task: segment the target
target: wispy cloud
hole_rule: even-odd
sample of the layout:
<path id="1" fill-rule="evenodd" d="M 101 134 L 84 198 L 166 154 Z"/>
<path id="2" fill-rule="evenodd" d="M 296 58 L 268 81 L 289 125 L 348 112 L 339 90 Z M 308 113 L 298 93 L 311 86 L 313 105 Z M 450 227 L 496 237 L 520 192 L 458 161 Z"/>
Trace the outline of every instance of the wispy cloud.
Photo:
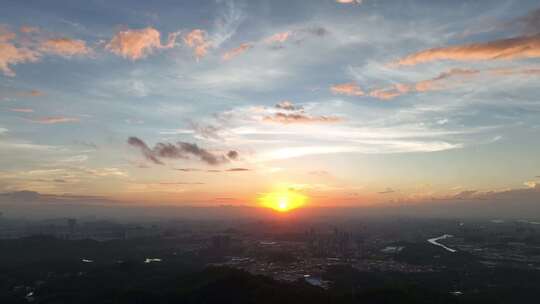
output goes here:
<path id="1" fill-rule="evenodd" d="M 230 60 L 240 55 L 253 47 L 253 45 L 248 43 L 243 43 L 238 47 L 228 51 L 222 56 L 223 60 Z"/>
<path id="2" fill-rule="evenodd" d="M 490 77 L 511 76 L 521 76 L 525 77 L 530 76 L 540 75 L 540 68 L 534 67 L 526 68 L 506 67 L 481 70 L 460 68 L 456 68 L 440 73 L 437 77 L 419 81 L 415 83 L 397 83 L 387 87 L 375 89 L 370 91 L 369 96 L 385 100 L 389 100 L 404 94 L 418 92 L 426 92 L 451 89 L 469 82 L 482 76 Z"/>
<path id="3" fill-rule="evenodd" d="M 53 54 L 65 57 L 71 57 L 77 55 L 86 55 L 90 53 L 91 49 L 87 46 L 85 41 L 76 39 L 64 38 L 55 38 L 46 40 L 41 43 L 40 50 L 45 53 Z"/>
<path id="4" fill-rule="evenodd" d="M 456 68 L 445 72 L 441 73 L 436 77 L 411 84 L 394 84 L 393 86 L 385 88 L 372 90 L 369 95 L 373 97 L 385 100 L 392 99 L 403 94 L 411 92 L 424 92 L 445 89 L 459 82 L 463 82 L 473 76 L 478 75 L 480 71 L 473 69 L 462 69 Z"/>
<path id="5" fill-rule="evenodd" d="M 29 108 L 12 108 L 9 110 L 13 112 L 26 113 L 33 113 L 34 111 L 33 109 Z"/>
<path id="6" fill-rule="evenodd" d="M 276 33 L 265 39 L 264 40 L 265 43 L 270 43 L 268 44 L 275 43 L 282 43 L 288 40 L 291 35 L 292 35 L 292 31 L 286 31 L 282 32 Z"/>
<path id="7" fill-rule="evenodd" d="M 241 172 L 250 171 L 250 169 L 246 168 L 230 168 L 225 171 L 230 172 Z"/>
<path id="8" fill-rule="evenodd" d="M 343 4 L 362 4 L 363 0 L 334 0 L 338 3 Z"/>
<path id="9" fill-rule="evenodd" d="M 161 35 L 159 31 L 151 27 L 140 29 L 129 29 L 120 31 L 116 33 L 106 46 L 106 49 L 120 56 L 134 60 L 140 59 L 152 54 L 155 50 L 173 48 L 175 45 L 176 39 L 179 34 L 178 32 L 170 33 L 166 44 L 161 44 Z"/>
<path id="10" fill-rule="evenodd" d="M 196 137 L 199 137 L 205 139 L 221 140 L 222 138 L 221 134 L 220 133 L 224 130 L 218 126 L 216 126 L 208 124 L 203 124 L 195 122 L 190 122 L 190 126 L 194 129 L 190 133 L 194 133 Z"/>
<path id="11" fill-rule="evenodd" d="M 17 96 L 26 97 L 37 97 L 44 96 L 45 94 L 44 92 L 37 90 L 32 90 L 28 91 L 22 91 L 17 93 Z"/>
<path id="12" fill-rule="evenodd" d="M 185 172 L 198 172 L 202 171 L 202 169 L 194 168 L 175 168 L 174 170 Z"/>
<path id="13" fill-rule="evenodd" d="M 298 106 L 289 101 L 285 100 L 280 102 L 273 107 L 278 110 L 270 109 L 262 110 L 269 112 L 267 115 L 263 116 L 262 121 L 267 122 L 283 124 L 297 124 L 320 123 L 335 123 L 343 121 L 343 118 L 337 116 L 331 115 L 322 115 L 316 116 L 307 114 L 302 106 Z"/>
<path id="14" fill-rule="evenodd" d="M 465 61 L 496 60 L 504 60 L 526 58 L 536 58 L 540 57 L 540 34 L 529 36 L 522 36 L 506 39 L 502 39 L 480 43 L 475 43 L 430 49 L 411 54 L 395 62 L 396 65 L 407 66 L 428 62 L 442 60 Z"/>
<path id="15" fill-rule="evenodd" d="M 363 91 L 357 84 L 353 82 L 349 82 L 349 83 L 338 84 L 331 86 L 330 90 L 331 89 L 332 93 L 336 94 L 352 96 L 362 96 L 366 94 Z"/>
<path id="16" fill-rule="evenodd" d="M 36 123 L 43 124 L 55 124 L 62 123 L 79 122 L 80 120 L 79 118 L 69 117 L 57 116 L 55 117 L 47 117 L 35 119 L 30 119 L 29 121 Z"/>
<path id="17" fill-rule="evenodd" d="M 221 46 L 221 44 L 228 40 L 234 35 L 236 34 L 237 30 L 243 21 L 244 19 L 244 13 L 242 9 L 238 5 L 235 1 L 220 1 L 224 6 L 221 11 L 218 17 L 215 21 L 213 33 L 211 39 L 213 46 L 217 48 Z"/>
<path id="18" fill-rule="evenodd" d="M 380 194 L 390 194 L 396 192 L 396 191 L 391 188 L 387 188 L 384 190 L 377 193 Z"/>
<path id="19" fill-rule="evenodd" d="M 280 123 L 284 124 L 307 123 L 335 123 L 343 121 L 343 119 L 339 117 L 335 116 L 312 116 L 302 113 L 286 113 L 278 112 L 271 115 L 266 116 L 263 120 L 267 122 Z"/>

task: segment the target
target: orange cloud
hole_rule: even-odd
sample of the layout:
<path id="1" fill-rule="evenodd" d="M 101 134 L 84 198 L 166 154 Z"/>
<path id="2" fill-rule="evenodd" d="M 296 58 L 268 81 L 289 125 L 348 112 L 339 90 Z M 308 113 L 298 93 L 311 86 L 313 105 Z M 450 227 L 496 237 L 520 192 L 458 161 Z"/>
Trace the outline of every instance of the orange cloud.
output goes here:
<path id="1" fill-rule="evenodd" d="M 166 44 L 162 46 L 160 32 L 151 27 L 140 29 L 130 29 L 117 32 L 106 46 L 106 49 L 120 56 L 134 60 L 143 58 L 150 54 L 156 49 L 172 48 L 175 44 L 178 33 L 170 33 L 168 36 L 168 40 Z"/>
<path id="2" fill-rule="evenodd" d="M 29 93 L 30 96 L 36 97 L 46 95 L 42 92 L 37 90 L 31 90 Z"/>
<path id="3" fill-rule="evenodd" d="M 267 43 L 273 43 L 277 42 L 282 43 L 286 41 L 291 35 L 292 34 L 291 31 L 287 31 L 283 32 L 277 33 L 269 37 L 264 40 Z"/>
<path id="4" fill-rule="evenodd" d="M 66 38 L 56 38 L 54 39 L 50 39 L 43 41 L 40 48 L 42 52 L 54 54 L 59 55 L 65 57 L 71 57 L 77 55 L 85 55 L 90 53 L 90 48 L 88 48 L 85 41 L 81 40 Z"/>
<path id="5" fill-rule="evenodd" d="M 37 97 L 44 96 L 45 94 L 44 92 L 37 90 L 33 90 L 29 91 L 26 91 L 18 92 L 17 95 L 23 97 Z"/>
<path id="6" fill-rule="evenodd" d="M 344 4 L 361 4 L 362 2 L 362 0 L 336 0 L 337 3 Z"/>
<path id="7" fill-rule="evenodd" d="M 184 36 L 184 41 L 189 47 L 193 48 L 196 58 L 199 59 L 203 57 L 207 54 L 208 50 L 211 46 L 211 42 L 208 40 L 206 31 L 199 29 L 194 29 L 189 33 Z"/>
<path id="8" fill-rule="evenodd" d="M 6 75 L 11 77 L 15 76 L 15 72 L 9 67 L 12 65 L 28 62 L 34 62 L 39 60 L 40 55 L 39 53 L 28 48 L 23 46 L 18 46 L 12 41 L 16 38 L 16 34 L 0 26 L 0 70 Z"/>
<path id="9" fill-rule="evenodd" d="M 471 69 L 462 69 L 456 68 L 440 74 L 436 77 L 432 79 L 421 81 L 414 85 L 414 89 L 419 92 L 423 92 L 443 89 L 447 87 L 448 83 L 443 80 L 458 76 L 462 78 L 481 73 L 480 71 Z"/>
<path id="10" fill-rule="evenodd" d="M 441 60 L 467 61 L 480 60 L 506 60 L 524 58 L 535 58 L 540 57 L 540 33 L 532 36 L 524 36 L 507 39 L 503 39 L 482 43 L 476 43 L 447 47 L 429 49 L 415 53 L 399 60 L 394 64 L 401 65 L 414 65 L 427 62 Z"/>
<path id="11" fill-rule="evenodd" d="M 386 88 L 373 90 L 368 94 L 371 96 L 379 99 L 386 100 L 392 99 L 398 96 L 411 92 L 423 92 L 446 89 L 454 82 L 449 82 L 451 78 L 459 77 L 457 80 L 461 80 L 470 76 L 479 74 L 481 71 L 470 69 L 462 69 L 456 68 L 440 74 L 434 78 L 410 84 L 396 84 Z"/>
<path id="12" fill-rule="evenodd" d="M 528 68 L 524 69 L 506 68 L 498 68 L 494 69 L 491 69 L 489 72 L 493 75 L 498 75 L 502 76 L 509 75 L 507 76 L 514 75 L 540 75 L 540 68 Z"/>
<path id="13" fill-rule="evenodd" d="M 41 30 L 37 27 L 27 26 L 21 26 L 19 30 L 22 33 L 37 33 Z"/>
<path id="14" fill-rule="evenodd" d="M 245 52 L 253 47 L 254 46 L 248 43 L 243 43 L 238 47 L 231 50 L 225 53 L 222 58 L 224 59 L 222 60 L 229 60 Z"/>
<path id="15" fill-rule="evenodd" d="M 334 123 L 342 121 L 343 119 L 339 117 L 333 116 L 310 116 L 303 113 L 286 113 L 278 112 L 272 115 L 264 117 L 262 121 L 269 122 L 285 124 L 306 123 Z"/>
<path id="16" fill-rule="evenodd" d="M 349 83 L 339 84 L 331 86 L 331 91 L 335 94 L 345 95 L 352 96 L 360 96 L 364 95 L 364 93 L 361 89 L 356 83 L 352 82 Z"/>
<path id="17" fill-rule="evenodd" d="M 389 100 L 401 95 L 401 93 L 394 88 L 387 88 L 385 89 L 378 89 L 374 90 L 369 93 L 370 96 L 373 97 L 384 100 Z"/>
<path id="18" fill-rule="evenodd" d="M 44 118 L 37 119 L 35 120 L 31 120 L 32 122 L 42 124 L 52 124 L 63 123 L 73 122 L 77 122 L 81 121 L 77 118 L 67 117 L 46 117 Z"/>

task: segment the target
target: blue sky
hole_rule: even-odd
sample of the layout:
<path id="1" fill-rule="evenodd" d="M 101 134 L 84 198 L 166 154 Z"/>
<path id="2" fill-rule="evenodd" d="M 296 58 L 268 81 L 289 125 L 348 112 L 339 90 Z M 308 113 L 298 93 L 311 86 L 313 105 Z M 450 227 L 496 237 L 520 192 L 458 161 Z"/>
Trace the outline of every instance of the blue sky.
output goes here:
<path id="1" fill-rule="evenodd" d="M 290 189 L 306 194 L 314 205 L 342 205 L 421 200 L 429 198 L 519 190 L 539 191 L 540 177 L 540 102 L 537 97 L 540 80 L 540 8 L 536 1 L 349 1 L 176 1 L 3 1 L 0 16 L 0 192 L 27 190 L 53 194 L 99 195 L 129 201 L 156 201 L 183 204 L 233 203 L 255 204 L 256 198 L 269 192 Z"/>

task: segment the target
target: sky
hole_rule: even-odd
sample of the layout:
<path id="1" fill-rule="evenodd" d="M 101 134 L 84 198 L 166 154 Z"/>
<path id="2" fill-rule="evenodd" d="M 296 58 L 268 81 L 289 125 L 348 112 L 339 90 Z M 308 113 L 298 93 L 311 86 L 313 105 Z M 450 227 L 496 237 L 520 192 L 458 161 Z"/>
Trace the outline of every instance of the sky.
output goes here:
<path id="1" fill-rule="evenodd" d="M 522 199 L 540 202 L 540 101 L 537 94 L 540 83 L 540 7 L 537 1 L 429 1 L 425 0 L 215 1 L 33 1 L 1 0 L 0 21 L 0 193 L 31 191 L 54 197 L 101 198 L 124 202 L 199 206 L 260 204 L 262 198 L 286 191 L 302 195 L 311 206 L 352 206 L 445 199 Z"/>

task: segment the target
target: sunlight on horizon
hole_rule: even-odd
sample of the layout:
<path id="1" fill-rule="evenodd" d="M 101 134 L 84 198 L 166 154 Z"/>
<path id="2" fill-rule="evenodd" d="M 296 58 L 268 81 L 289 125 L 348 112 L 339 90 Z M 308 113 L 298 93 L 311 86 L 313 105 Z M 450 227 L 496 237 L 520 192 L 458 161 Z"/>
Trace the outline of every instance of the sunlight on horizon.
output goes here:
<path id="1" fill-rule="evenodd" d="M 305 206 L 308 198 L 304 195 L 290 190 L 284 191 L 279 191 L 267 193 L 263 194 L 259 199 L 260 203 L 263 207 L 272 209 L 279 212 L 288 212 L 295 209 Z"/>

